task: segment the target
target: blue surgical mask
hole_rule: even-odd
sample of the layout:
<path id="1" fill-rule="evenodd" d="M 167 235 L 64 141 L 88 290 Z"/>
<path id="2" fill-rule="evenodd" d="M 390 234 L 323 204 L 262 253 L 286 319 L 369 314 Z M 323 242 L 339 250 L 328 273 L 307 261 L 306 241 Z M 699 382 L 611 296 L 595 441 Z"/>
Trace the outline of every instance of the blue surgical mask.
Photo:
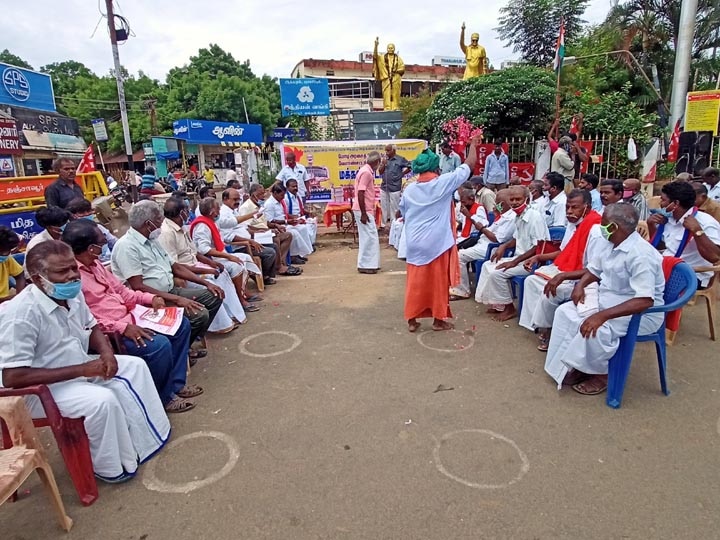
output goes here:
<path id="1" fill-rule="evenodd" d="M 660 208 L 656 209 L 651 209 L 650 212 L 652 214 L 658 214 L 665 218 L 665 219 L 669 219 L 674 214 L 670 211 L 669 211 L 665 208 Z"/>
<path id="2" fill-rule="evenodd" d="M 53 283 L 43 276 L 40 276 L 47 286 L 46 294 L 52 298 L 59 300 L 68 300 L 76 297 L 80 293 L 82 282 L 78 280 L 62 283 Z"/>
<path id="3" fill-rule="evenodd" d="M 258 206 L 263 207 L 265 203 L 265 200 L 263 199 L 259 200 L 258 201 Z"/>
<path id="4" fill-rule="evenodd" d="M 9 256 L 10 255 L 0 255 L 0 264 L 4 263 L 8 260 Z"/>
<path id="5" fill-rule="evenodd" d="M 96 217 L 94 214 L 90 214 L 90 215 L 80 217 L 82 218 L 80 219 L 84 219 L 92 221 L 96 221 Z"/>

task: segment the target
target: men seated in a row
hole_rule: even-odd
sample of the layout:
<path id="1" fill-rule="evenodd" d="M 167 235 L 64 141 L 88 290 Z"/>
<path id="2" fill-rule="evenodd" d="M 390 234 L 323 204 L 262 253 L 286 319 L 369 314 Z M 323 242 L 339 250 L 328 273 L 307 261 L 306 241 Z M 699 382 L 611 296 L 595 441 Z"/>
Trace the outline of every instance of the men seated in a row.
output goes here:
<path id="1" fill-rule="evenodd" d="M 284 208 L 286 211 L 286 218 L 297 221 L 296 225 L 300 228 L 305 227 L 307 231 L 310 245 L 314 246 L 317 236 L 317 219 L 305 210 L 302 198 L 298 197 L 298 181 L 294 179 L 288 179 L 286 186 L 287 191 L 284 201 Z"/>
<path id="2" fill-rule="evenodd" d="M 185 316 L 175 335 L 158 334 L 136 325 L 132 312 L 138 305 L 160 309 L 166 308 L 163 298 L 151 294 L 132 290 L 121 283 L 99 260 L 107 240 L 96 224 L 85 220 L 77 220 L 70 223 L 63 233 L 62 240 L 70 246 L 77 261 L 82 285 L 82 296 L 101 330 L 106 334 L 118 333 L 128 354 L 142 358 L 148 366 L 161 401 L 168 413 L 186 412 L 196 405 L 187 399 L 204 393 L 201 387 L 186 384 L 186 378 L 191 329 L 189 321 Z"/>
<path id="3" fill-rule="evenodd" d="M 170 425 L 147 365 L 140 357 L 115 355 L 81 294 L 81 278 L 77 263 L 69 246 L 62 242 L 52 240 L 38 243 L 26 254 L 26 266 L 33 283 L 0 309 L 0 387 L 17 388 L 41 384 L 48 385 L 61 414 L 73 418 L 83 417 L 95 474 L 104 481 L 119 482 L 132 478 L 139 466 L 163 447 L 170 435 Z M 33 398 L 26 401 L 32 417 L 44 417 L 45 413 L 39 399 Z M 99 353 L 99 357 L 88 354 L 89 349 Z"/>
<path id="4" fill-rule="evenodd" d="M 183 227 L 189 215 L 189 209 L 184 200 L 178 197 L 171 197 L 165 202 L 164 209 L 165 217 L 158 240 L 169 256 L 172 262 L 182 264 L 205 282 L 212 282 L 224 291 L 223 305 L 208 329 L 209 332 L 221 334 L 231 332 L 246 320 L 245 311 L 259 311 L 257 307 L 244 300 L 248 272 L 245 265 L 232 264 L 225 267 L 220 263 L 198 253 L 195 245 Z M 199 286 L 195 283 L 187 281 L 184 286 L 195 289 Z M 253 269 L 259 272 L 258 268 L 253 264 Z"/>
<path id="5" fill-rule="evenodd" d="M 474 190 L 468 187 L 462 186 L 458 191 L 460 200 L 456 205 L 456 214 L 455 218 L 458 230 L 456 237 L 456 241 L 459 249 L 469 247 L 467 243 L 473 243 L 470 239 L 473 233 L 479 233 L 483 228 L 488 227 L 489 223 L 487 214 L 484 207 L 476 202 Z"/>
<path id="6" fill-rule="evenodd" d="M 0 303 L 6 302 L 22 291 L 26 284 L 22 266 L 14 259 L 13 254 L 18 252 L 20 241 L 18 235 L 9 228 L 4 226 L 0 226 Z M 15 293 L 11 295 L 9 281 L 12 276 L 15 280 Z"/>
<path id="7" fill-rule="evenodd" d="M 187 267 L 177 262 L 173 262 L 157 240 L 160 234 L 163 221 L 163 215 L 155 201 L 138 201 L 130 210 L 128 216 L 130 228 L 125 235 L 118 240 L 112 254 L 112 271 L 120 280 L 124 281 L 134 290 L 148 293 L 163 298 L 167 304 L 183 308 L 191 323 L 191 345 L 199 337 L 204 336 L 221 306 L 224 294 L 221 288 L 198 277 Z M 200 289 L 196 288 L 176 287 L 174 278 L 199 285 Z M 190 351 L 191 358 L 199 358 L 207 355 L 207 350 L 199 349 Z"/>
<path id="8" fill-rule="evenodd" d="M 580 279 L 587 264 L 588 255 L 594 242 L 604 242 L 600 236 L 599 227 L 593 227 L 601 222 L 601 215 L 592 209 L 592 200 L 590 192 L 585 189 L 575 189 L 567 196 L 566 213 L 568 224 L 558 252 L 536 255 L 525 262 L 525 267 L 530 271 L 535 264 L 542 265 L 524 280 L 523 304 L 519 321 L 520 325 L 538 334 L 538 350 L 546 352 L 555 311 L 559 305 L 569 300 L 576 280 Z M 543 266 L 552 261 L 553 265 Z"/>
<path id="9" fill-rule="evenodd" d="M 695 190 L 688 182 L 670 182 L 661 188 L 661 212 L 652 214 L 647 220 L 651 241 L 657 245 L 661 239 L 664 246 L 663 255 L 681 258 L 693 268 L 711 266 L 720 262 L 720 224 L 711 216 L 695 208 Z M 712 277 L 712 272 L 697 273 L 700 288 L 706 287 Z"/>
<path id="10" fill-rule="evenodd" d="M 560 386 L 568 385 L 581 394 L 592 395 L 602 393 L 607 387 L 608 362 L 618 348 L 620 338 L 626 334 L 631 316 L 655 305 L 662 305 L 665 282 L 662 265 L 662 256 L 636 232 L 638 217 L 636 209 L 631 204 L 612 204 L 605 208 L 601 224 L 601 234 L 608 243 L 608 248 L 594 251 L 589 258 L 587 268 L 574 287 L 571 295 L 572 301 L 562 304 L 555 313 L 545 366 L 545 370 Z M 664 316 L 662 312 L 642 316 L 639 335 L 651 334 L 661 326 Z"/>
<path id="11" fill-rule="evenodd" d="M 300 275 L 303 269 L 286 264 L 293 238 L 284 226 L 270 223 L 262 211 L 267 195 L 265 188 L 260 183 L 252 183 L 249 188 L 249 197 L 239 208 L 239 214 L 253 214 L 253 219 L 249 221 L 248 229 L 253 236 L 272 234 L 272 245 L 277 253 L 275 271 L 281 275 L 287 276 Z"/>
<path id="12" fill-rule="evenodd" d="M 637 211 L 640 221 L 647 221 L 649 214 L 647 200 L 642 192 L 642 184 L 639 179 L 629 178 L 623 182 L 623 201 L 633 205 Z"/>
<path id="13" fill-rule="evenodd" d="M 720 203 L 708 197 L 708 191 L 706 186 L 700 182 L 693 182 L 692 185 L 696 194 L 696 199 L 695 204 L 700 212 L 704 212 L 712 216 L 715 220 L 720 222 Z"/>
<path id="14" fill-rule="evenodd" d="M 496 193 L 485 185 L 483 177 L 479 175 L 471 177 L 469 181 L 472 186 L 473 184 L 475 191 L 475 199 L 477 203 L 483 206 L 488 216 L 495 211 L 496 199 Z"/>
<path id="15" fill-rule="evenodd" d="M 563 227 L 566 225 L 565 212 L 565 207 L 567 199 L 565 191 L 565 178 L 559 173 L 551 172 L 546 175 L 543 188 L 547 193 L 545 200 L 545 206 L 543 210 L 547 227 Z"/>
<path id="16" fill-rule="evenodd" d="M 268 246 L 253 240 L 252 235 L 248 229 L 248 222 L 253 218 L 253 214 L 240 214 L 238 210 L 241 204 L 242 196 L 238 190 L 232 188 L 222 191 L 222 203 L 220 207 L 217 224 L 225 244 L 231 244 L 236 251 L 260 257 L 263 276 L 265 281 L 270 284 L 274 283 L 274 279 L 277 260 L 277 255 L 274 245 Z"/>
<path id="17" fill-rule="evenodd" d="M 603 204 L 603 208 L 611 204 L 623 202 L 623 192 L 624 188 L 622 182 L 616 179 L 606 179 L 601 181 L 599 190 L 602 204 Z"/>
<path id="18" fill-rule="evenodd" d="M 86 219 L 96 222 L 96 214 L 92 207 L 91 202 L 83 198 L 76 198 L 69 202 L 66 209 L 72 215 L 72 219 Z M 105 245 L 107 246 L 100 259 L 102 263 L 110 260 L 110 253 L 118 239 L 103 225 L 98 223 L 99 228 L 105 237 L 107 242 Z"/>
<path id="19" fill-rule="evenodd" d="M 476 301 L 490 306 L 488 312 L 495 320 L 504 321 L 515 317 L 517 313 L 513 303 L 510 279 L 516 276 L 525 276 L 530 273 L 522 263 L 535 255 L 540 241 L 550 241 L 548 227 L 544 218 L 537 210 L 529 207 L 529 191 L 523 186 L 514 186 L 509 189 L 509 204 L 516 216 L 515 223 L 516 229 L 511 240 L 500 245 L 490 261 L 485 262 L 479 277 L 475 295 Z M 510 249 L 515 249 L 516 256 L 506 258 L 504 253 Z"/>
<path id="20" fill-rule="evenodd" d="M 470 298 L 471 289 L 467 265 L 473 261 L 485 258 L 488 246 L 492 243 L 502 244 L 511 240 L 515 231 L 515 220 L 517 216 L 510 207 L 509 198 L 510 189 L 502 189 L 496 193 L 496 203 L 494 211 L 495 219 L 491 225 L 478 228 L 480 235 L 476 244 L 465 249 L 460 249 L 458 253 L 461 280 L 459 285 L 450 289 L 450 300 L 458 300 Z"/>
<path id="21" fill-rule="evenodd" d="M 586 190 L 591 194 L 592 210 L 598 212 L 602 212 L 602 206 L 603 206 L 600 194 L 598 190 L 599 180 L 598 176 L 590 173 L 583 174 L 578 184 L 578 188 Z"/>
<path id="22" fill-rule="evenodd" d="M 268 222 L 285 227 L 287 231 L 292 235 L 292 241 L 290 249 L 291 263 L 302 265 L 307 262 L 307 256 L 313 252 L 312 242 L 310 240 L 310 236 L 306 226 L 299 223 L 298 219 L 294 217 L 289 219 L 286 215 L 283 205 L 283 200 L 286 193 L 286 188 L 282 183 L 276 182 L 270 189 L 271 196 L 266 200 L 263 208 L 263 212 Z"/>

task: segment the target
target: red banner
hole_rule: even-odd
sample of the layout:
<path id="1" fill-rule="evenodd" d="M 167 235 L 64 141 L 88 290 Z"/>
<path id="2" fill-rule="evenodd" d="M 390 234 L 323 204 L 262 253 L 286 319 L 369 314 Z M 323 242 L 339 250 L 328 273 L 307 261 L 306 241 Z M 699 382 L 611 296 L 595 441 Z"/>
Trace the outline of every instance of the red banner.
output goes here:
<path id="1" fill-rule="evenodd" d="M 11 119 L 0 118 L 0 154 L 12 154 L 17 155 L 22 154 L 23 150 L 20 144 L 19 135 L 15 121 Z"/>
<path id="2" fill-rule="evenodd" d="M 520 178 L 523 185 L 527 185 L 533 180 L 535 172 L 535 164 L 531 162 L 526 162 L 524 163 L 510 163 L 510 177 L 516 176 Z"/>
<path id="3" fill-rule="evenodd" d="M 477 146 L 477 164 L 473 173 L 475 175 L 482 175 L 484 171 L 486 157 L 493 153 L 496 144 L 490 143 L 484 143 Z M 503 143 L 502 146 L 503 151 L 507 154 L 509 150 L 507 143 Z"/>

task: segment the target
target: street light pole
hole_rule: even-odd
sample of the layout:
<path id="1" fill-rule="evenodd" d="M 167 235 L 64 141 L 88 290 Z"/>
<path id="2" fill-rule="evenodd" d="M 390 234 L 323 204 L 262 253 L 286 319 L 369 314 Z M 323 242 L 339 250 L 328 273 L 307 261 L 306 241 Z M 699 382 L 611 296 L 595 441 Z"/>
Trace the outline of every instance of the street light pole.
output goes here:
<path id="1" fill-rule="evenodd" d="M 115 74 L 117 86 L 125 148 L 127 158 L 130 181 L 131 195 L 134 203 L 138 200 L 137 189 L 134 180 L 134 167 L 133 154 L 129 126 L 121 67 L 117 42 L 117 36 L 115 26 L 113 6 L 113 0 L 105 0 L 108 26 L 114 63 Z"/>
<path id="2" fill-rule="evenodd" d="M 676 49 L 672 94 L 671 99 L 671 127 L 675 125 L 684 115 L 690 72 L 691 59 L 697 13 L 698 0 L 682 0 L 678 38 Z"/>

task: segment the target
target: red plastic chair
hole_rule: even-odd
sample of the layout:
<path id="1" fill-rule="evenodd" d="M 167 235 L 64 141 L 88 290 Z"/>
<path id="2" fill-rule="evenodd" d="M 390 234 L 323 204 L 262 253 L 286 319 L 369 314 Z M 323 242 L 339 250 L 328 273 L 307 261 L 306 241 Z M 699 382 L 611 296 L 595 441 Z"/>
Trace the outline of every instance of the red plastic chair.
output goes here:
<path id="1" fill-rule="evenodd" d="M 0 389 L 0 397 L 9 396 L 23 396 L 34 395 L 39 398 L 45 412 L 45 418 L 33 419 L 34 427 L 50 427 L 53 433 L 81 503 L 85 506 L 91 505 L 98 497 L 98 491 L 93 469 L 88 438 L 84 426 L 84 417 L 78 418 L 65 418 L 61 414 L 46 384 L 15 389 L 5 388 Z M 12 442 L 6 425 L 0 420 L 4 448 L 12 448 Z"/>

